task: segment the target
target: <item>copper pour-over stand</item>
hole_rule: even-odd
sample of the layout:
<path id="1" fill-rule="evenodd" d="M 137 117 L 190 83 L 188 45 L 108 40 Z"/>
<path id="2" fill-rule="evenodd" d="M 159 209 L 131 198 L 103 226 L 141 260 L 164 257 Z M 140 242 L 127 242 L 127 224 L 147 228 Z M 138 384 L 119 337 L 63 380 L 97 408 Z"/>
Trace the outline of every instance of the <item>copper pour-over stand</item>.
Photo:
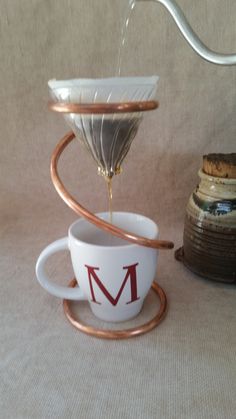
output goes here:
<path id="1" fill-rule="evenodd" d="M 60 156 L 64 150 L 75 137 L 74 133 L 71 132 L 64 136 L 54 150 L 51 160 L 51 175 L 52 181 L 58 193 L 67 205 L 79 215 L 82 216 L 98 227 L 116 236 L 133 243 L 144 246 L 159 249 L 170 249 L 174 247 L 173 243 L 169 241 L 154 240 L 139 236 L 119 228 L 99 218 L 78 203 L 66 189 L 63 184 L 58 174 L 57 166 Z M 167 306 L 167 300 L 164 292 L 159 285 L 153 281 L 152 288 L 160 300 L 160 306 L 157 314 L 148 322 L 140 326 L 129 329 L 119 330 L 111 330 L 99 329 L 83 324 L 79 319 L 75 319 L 70 307 L 70 303 L 67 299 L 63 301 L 64 312 L 71 324 L 79 330 L 85 333 L 96 337 L 110 339 L 120 339 L 127 338 L 143 334 L 151 330 L 161 322 L 166 312 Z M 142 102 L 91 104 L 80 104 L 52 102 L 49 103 L 49 109 L 62 113 L 95 114 L 134 113 L 141 112 L 157 109 L 159 103 L 155 101 L 144 101 Z M 76 281 L 72 280 L 68 286 L 72 287 L 76 286 Z"/>

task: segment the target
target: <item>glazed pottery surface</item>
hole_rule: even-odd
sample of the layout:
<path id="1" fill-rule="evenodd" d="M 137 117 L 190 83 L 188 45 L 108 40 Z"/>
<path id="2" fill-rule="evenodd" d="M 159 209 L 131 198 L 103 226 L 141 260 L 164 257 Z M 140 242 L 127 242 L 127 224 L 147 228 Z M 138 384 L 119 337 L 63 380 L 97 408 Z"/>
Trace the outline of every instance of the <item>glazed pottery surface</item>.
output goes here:
<path id="1" fill-rule="evenodd" d="M 236 282 L 236 179 L 222 178 L 208 175 L 201 170 L 199 171 L 200 183 L 191 195 L 187 206 L 184 231 L 184 249 L 183 262 L 192 271 L 204 277 L 215 280 L 233 283 Z"/>

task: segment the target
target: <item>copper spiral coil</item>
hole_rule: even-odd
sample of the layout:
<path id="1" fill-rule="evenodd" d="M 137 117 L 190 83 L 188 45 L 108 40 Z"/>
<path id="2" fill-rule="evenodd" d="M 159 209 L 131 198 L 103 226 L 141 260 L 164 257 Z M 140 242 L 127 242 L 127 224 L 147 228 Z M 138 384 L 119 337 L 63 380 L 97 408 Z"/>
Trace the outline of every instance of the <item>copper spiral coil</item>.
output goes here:
<path id="1" fill-rule="evenodd" d="M 57 168 L 59 159 L 63 151 L 75 137 L 74 132 L 68 132 L 61 140 L 54 150 L 51 160 L 51 175 L 52 181 L 58 193 L 67 205 L 78 214 L 86 219 L 98 227 L 118 237 L 143 246 L 159 249 L 172 249 L 175 245 L 169 241 L 153 240 L 133 234 L 117 227 L 99 218 L 92 213 L 77 202 L 65 188 L 58 174 Z M 164 317 L 167 309 L 167 300 L 164 292 L 159 285 L 153 282 L 152 289 L 156 293 L 160 300 L 160 306 L 156 315 L 146 323 L 130 329 L 116 330 L 108 330 L 98 329 L 82 323 L 80 320 L 75 318 L 70 308 L 70 302 L 63 299 L 63 304 L 65 315 L 73 326 L 84 333 L 98 338 L 111 339 L 124 339 L 140 335 L 148 332 L 158 325 Z M 101 114 L 110 113 L 142 112 L 158 108 L 158 102 L 152 101 L 147 102 L 139 102 L 112 104 L 88 104 L 84 105 L 80 104 L 50 103 L 49 108 L 57 112 L 68 113 Z M 77 284 L 75 279 L 70 282 L 69 286 L 73 287 Z"/>
<path id="2" fill-rule="evenodd" d="M 56 147 L 52 155 L 51 162 L 51 175 L 52 181 L 58 193 L 67 205 L 79 215 L 83 217 L 100 228 L 122 239 L 147 247 L 159 249 L 171 249 L 175 246 L 172 242 L 168 241 L 148 239 L 144 237 L 139 236 L 132 233 L 119 228 L 114 225 L 99 218 L 88 210 L 78 203 L 66 189 L 63 184 L 58 174 L 57 168 L 59 159 L 62 153 L 67 146 L 75 137 L 74 132 L 70 132 L 64 136 Z"/>
<path id="3" fill-rule="evenodd" d="M 51 159 L 51 175 L 52 181 L 58 193 L 67 205 L 78 214 L 82 216 L 98 227 L 118 237 L 143 246 L 160 249 L 171 249 L 175 246 L 171 241 L 152 240 L 139 236 L 121 229 L 97 217 L 92 213 L 77 202 L 68 192 L 65 188 L 58 174 L 57 166 L 60 156 L 66 147 L 75 137 L 74 133 L 70 132 L 64 136 L 55 149 Z M 49 102 L 49 108 L 54 111 L 64 113 L 94 114 L 115 113 L 140 112 L 148 111 L 156 109 L 160 104 L 156 101 L 139 101 L 141 102 L 113 103 L 101 103 L 80 104 L 56 102 Z"/>

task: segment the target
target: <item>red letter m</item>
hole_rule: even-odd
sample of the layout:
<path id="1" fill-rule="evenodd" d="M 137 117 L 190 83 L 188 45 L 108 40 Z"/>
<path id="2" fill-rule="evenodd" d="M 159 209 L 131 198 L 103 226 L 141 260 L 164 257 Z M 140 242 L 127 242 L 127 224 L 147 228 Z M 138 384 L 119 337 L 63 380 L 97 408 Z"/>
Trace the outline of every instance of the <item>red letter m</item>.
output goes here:
<path id="1" fill-rule="evenodd" d="M 139 264 L 137 263 L 133 265 L 123 267 L 124 270 L 127 270 L 126 274 L 120 289 L 116 297 L 114 299 L 112 296 L 100 280 L 97 275 L 95 271 L 97 271 L 100 269 L 97 267 L 93 267 L 86 265 L 84 266 L 87 268 L 91 294 L 92 301 L 98 304 L 102 304 L 96 300 L 93 287 L 93 279 L 100 289 L 113 306 L 116 306 L 119 300 L 127 281 L 130 277 L 131 300 L 125 304 L 129 304 L 140 299 L 137 295 L 137 285 L 136 270 L 136 266 Z"/>

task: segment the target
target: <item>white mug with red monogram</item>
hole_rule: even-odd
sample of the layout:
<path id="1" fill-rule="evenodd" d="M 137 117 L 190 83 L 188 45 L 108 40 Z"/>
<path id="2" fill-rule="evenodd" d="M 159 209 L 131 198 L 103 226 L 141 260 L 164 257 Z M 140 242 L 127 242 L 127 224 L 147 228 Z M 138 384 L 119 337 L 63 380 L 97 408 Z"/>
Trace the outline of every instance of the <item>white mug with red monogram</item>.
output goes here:
<path id="1" fill-rule="evenodd" d="M 116 237 L 100 229 L 85 219 L 81 218 L 72 224 L 69 229 L 68 236 L 52 243 L 43 250 L 38 259 L 36 266 L 37 279 L 43 288 L 53 295 L 63 299 L 78 300 L 87 300 L 94 315 L 103 320 L 114 322 L 124 321 L 134 317 L 140 312 L 145 298 L 150 289 L 156 273 L 158 250 L 138 245 Z M 63 250 L 69 250 L 74 272 L 78 285 L 74 288 L 69 288 L 53 283 L 45 273 L 45 264 L 50 255 Z M 112 217 L 113 224 L 118 227 L 149 239 L 157 239 L 158 233 L 158 228 L 154 221 L 142 215 L 123 212 L 113 212 Z M 101 213 L 97 216 L 104 220 L 109 222 L 109 213 Z"/>

